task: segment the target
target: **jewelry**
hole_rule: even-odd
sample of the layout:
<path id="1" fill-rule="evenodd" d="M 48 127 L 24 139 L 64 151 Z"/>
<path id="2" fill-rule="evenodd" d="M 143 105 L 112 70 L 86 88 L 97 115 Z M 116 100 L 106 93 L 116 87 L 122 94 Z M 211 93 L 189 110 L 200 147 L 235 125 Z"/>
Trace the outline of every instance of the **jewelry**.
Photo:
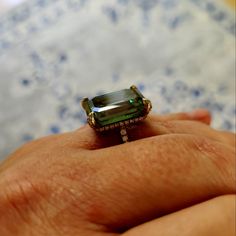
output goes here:
<path id="1" fill-rule="evenodd" d="M 144 97 L 137 87 L 133 85 L 129 89 L 125 89 L 115 92 L 108 93 L 103 95 L 97 96 L 91 99 L 85 98 L 81 101 L 82 106 L 85 111 L 87 115 L 87 119 L 88 123 L 92 128 L 98 132 L 104 132 L 108 130 L 116 129 L 120 129 L 120 134 L 123 142 L 128 142 L 127 128 L 131 128 L 135 124 L 145 119 L 152 108 L 151 101 Z"/>

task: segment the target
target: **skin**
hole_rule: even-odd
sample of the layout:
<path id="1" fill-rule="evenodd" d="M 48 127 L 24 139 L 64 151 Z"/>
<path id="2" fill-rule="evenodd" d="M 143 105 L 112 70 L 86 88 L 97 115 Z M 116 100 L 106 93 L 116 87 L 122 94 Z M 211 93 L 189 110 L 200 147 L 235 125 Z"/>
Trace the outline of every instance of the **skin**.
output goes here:
<path id="1" fill-rule="evenodd" d="M 0 235 L 7 236 L 43 236 L 77 235 L 84 236 L 111 236 L 115 235 L 130 236 L 146 235 L 151 236 L 194 235 L 209 236 L 235 236 L 235 193 L 236 189 L 235 180 L 235 134 L 228 132 L 214 130 L 209 126 L 211 119 L 208 111 L 200 109 L 190 113 L 181 113 L 162 116 L 152 115 L 143 123 L 128 131 L 131 142 L 120 145 L 120 139 L 119 132 L 109 132 L 105 134 L 97 134 L 87 125 L 73 132 L 47 137 L 28 143 L 7 158 L 0 166 Z"/>

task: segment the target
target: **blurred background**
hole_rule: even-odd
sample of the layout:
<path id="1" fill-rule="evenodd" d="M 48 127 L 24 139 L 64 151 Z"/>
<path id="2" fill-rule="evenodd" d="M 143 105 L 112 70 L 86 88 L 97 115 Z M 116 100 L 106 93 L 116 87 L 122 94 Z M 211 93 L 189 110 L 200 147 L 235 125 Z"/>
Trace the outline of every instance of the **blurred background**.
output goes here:
<path id="1" fill-rule="evenodd" d="M 19 4 L 24 2 L 26 0 L 0 0 L 0 13 L 6 12 L 7 11 L 11 9 L 12 8 L 13 8 Z"/>
<path id="2" fill-rule="evenodd" d="M 80 99 L 85 96 L 91 97 L 107 92 L 125 88 L 133 84 L 137 85 L 144 95 L 152 100 L 155 113 L 162 113 L 184 111 L 188 111 L 198 107 L 208 108 L 213 113 L 213 124 L 215 128 L 234 131 L 236 110 L 235 105 L 235 0 L 101 0 L 97 1 L 87 0 L 0 0 L 0 159 L 4 158 L 22 144 L 29 141 L 46 135 L 73 130 L 84 124 L 86 118 L 80 106 Z"/>

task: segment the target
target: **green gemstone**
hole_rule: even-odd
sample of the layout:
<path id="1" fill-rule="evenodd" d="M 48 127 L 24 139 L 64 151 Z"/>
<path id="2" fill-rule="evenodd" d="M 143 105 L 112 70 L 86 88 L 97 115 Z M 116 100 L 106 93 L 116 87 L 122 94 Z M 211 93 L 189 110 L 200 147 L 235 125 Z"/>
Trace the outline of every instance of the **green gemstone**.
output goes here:
<path id="1" fill-rule="evenodd" d="M 110 93 L 99 96 L 97 96 L 90 100 L 86 99 L 82 104 L 87 113 L 88 114 L 92 112 L 95 120 L 96 128 L 99 128 L 117 123 L 132 119 L 138 118 L 147 115 L 147 110 L 143 101 L 143 96 L 137 88 L 132 88 L 126 89 L 115 92 Z"/>

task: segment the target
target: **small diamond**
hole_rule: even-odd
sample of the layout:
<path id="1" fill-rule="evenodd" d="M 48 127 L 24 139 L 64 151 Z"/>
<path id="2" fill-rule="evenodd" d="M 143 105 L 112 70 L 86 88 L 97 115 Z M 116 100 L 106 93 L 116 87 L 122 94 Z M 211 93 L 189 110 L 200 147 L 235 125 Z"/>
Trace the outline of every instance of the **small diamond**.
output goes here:
<path id="1" fill-rule="evenodd" d="M 127 121 L 125 121 L 125 125 L 128 125 L 129 124 L 129 120 Z"/>
<path id="2" fill-rule="evenodd" d="M 120 133 L 122 134 L 120 135 L 124 135 L 123 136 L 127 134 L 126 129 L 121 129 Z"/>

